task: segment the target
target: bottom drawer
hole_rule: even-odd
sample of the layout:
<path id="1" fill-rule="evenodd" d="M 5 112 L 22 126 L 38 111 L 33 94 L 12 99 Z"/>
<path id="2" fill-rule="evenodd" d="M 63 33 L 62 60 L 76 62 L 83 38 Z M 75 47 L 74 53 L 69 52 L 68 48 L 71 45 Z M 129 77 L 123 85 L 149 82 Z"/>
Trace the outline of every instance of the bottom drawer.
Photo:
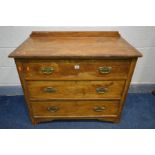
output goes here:
<path id="1" fill-rule="evenodd" d="M 119 101 L 52 101 L 50 102 L 34 102 L 30 103 L 32 104 L 33 113 L 34 117 L 53 117 L 57 118 L 70 117 L 74 118 L 75 117 L 116 117 L 118 112 L 119 105 Z"/>

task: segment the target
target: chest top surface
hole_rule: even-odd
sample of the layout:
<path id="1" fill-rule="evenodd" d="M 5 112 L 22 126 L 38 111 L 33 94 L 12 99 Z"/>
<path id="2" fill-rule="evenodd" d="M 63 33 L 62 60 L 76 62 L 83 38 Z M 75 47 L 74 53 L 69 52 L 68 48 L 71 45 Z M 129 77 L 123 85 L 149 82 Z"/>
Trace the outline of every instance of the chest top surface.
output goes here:
<path id="1" fill-rule="evenodd" d="M 81 32 L 32 32 L 29 38 L 25 41 L 14 51 L 9 55 L 9 57 L 18 58 L 50 58 L 50 59 L 54 58 L 58 59 L 67 58 L 110 58 L 117 57 L 121 58 L 140 57 L 142 56 L 140 52 L 139 52 L 132 46 L 120 36 L 119 32 L 113 31 L 93 31 L 95 32 L 89 31 Z"/>

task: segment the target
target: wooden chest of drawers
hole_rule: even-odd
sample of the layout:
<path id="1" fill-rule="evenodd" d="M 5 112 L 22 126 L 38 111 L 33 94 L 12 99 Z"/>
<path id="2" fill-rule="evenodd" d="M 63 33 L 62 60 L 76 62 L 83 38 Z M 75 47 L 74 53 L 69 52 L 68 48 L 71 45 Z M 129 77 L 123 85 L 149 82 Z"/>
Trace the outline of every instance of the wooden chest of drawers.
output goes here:
<path id="1" fill-rule="evenodd" d="M 133 47 L 122 38 L 118 32 L 32 32 L 29 38 L 13 52 L 8 56 L 14 58 L 16 63 L 17 68 L 21 82 L 28 107 L 31 120 L 33 124 L 44 121 L 49 121 L 57 119 L 96 119 L 106 121 L 119 122 L 123 106 L 127 93 L 135 66 L 137 59 L 141 54 Z"/>

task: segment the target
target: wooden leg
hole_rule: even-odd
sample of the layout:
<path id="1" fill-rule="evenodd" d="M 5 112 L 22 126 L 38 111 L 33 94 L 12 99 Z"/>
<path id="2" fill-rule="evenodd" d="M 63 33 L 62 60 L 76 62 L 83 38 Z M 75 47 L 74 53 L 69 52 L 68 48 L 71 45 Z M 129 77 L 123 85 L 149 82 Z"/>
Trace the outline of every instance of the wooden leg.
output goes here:
<path id="1" fill-rule="evenodd" d="M 33 118 L 31 118 L 31 121 L 33 125 L 35 125 L 39 123 Z"/>
<path id="2" fill-rule="evenodd" d="M 51 122 L 57 119 L 52 119 L 46 118 L 48 119 L 44 118 L 34 118 L 32 119 L 31 120 L 31 121 L 33 125 L 37 125 L 39 123 L 46 123 Z"/>
<path id="3" fill-rule="evenodd" d="M 98 118 L 97 120 L 105 122 L 111 122 L 118 123 L 120 121 L 116 118 Z"/>
<path id="4" fill-rule="evenodd" d="M 120 123 L 120 117 L 119 117 L 115 119 L 114 122 L 115 123 Z"/>

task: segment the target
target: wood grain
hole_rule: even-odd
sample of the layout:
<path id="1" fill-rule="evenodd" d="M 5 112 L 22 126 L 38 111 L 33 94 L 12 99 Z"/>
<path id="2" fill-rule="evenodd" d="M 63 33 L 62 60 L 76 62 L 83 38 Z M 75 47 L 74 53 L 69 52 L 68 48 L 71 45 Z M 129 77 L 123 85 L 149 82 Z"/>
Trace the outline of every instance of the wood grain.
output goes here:
<path id="1" fill-rule="evenodd" d="M 123 94 L 122 93 L 122 97 L 120 103 L 119 112 L 119 116 L 116 121 L 117 122 L 119 122 L 121 117 L 122 112 L 126 98 L 130 84 L 132 77 L 135 67 L 137 60 L 137 58 L 133 58 L 135 59 L 132 59 L 132 64 L 131 62 L 130 69 L 128 75 L 128 79 L 126 81 Z"/>
<path id="2" fill-rule="evenodd" d="M 117 58 L 119 57 L 123 58 L 136 57 L 143 56 L 137 50 L 128 43 L 119 35 L 118 36 L 118 32 L 113 33 L 109 32 L 75 32 L 71 33 L 57 32 L 58 33 L 52 32 L 44 32 L 46 33 L 41 32 L 39 37 L 39 31 L 38 33 L 34 33 L 22 44 L 12 53 L 8 56 L 10 57 L 19 58 L 34 58 L 67 59 L 74 59 L 79 58 L 77 59 L 94 58 L 99 59 L 113 57 Z M 36 35 L 38 36 L 36 37 L 32 37 Z"/>
<path id="3" fill-rule="evenodd" d="M 31 103 L 29 101 L 28 92 L 25 84 L 24 73 L 23 65 L 21 61 L 20 60 L 16 60 L 15 58 L 15 62 L 17 69 L 18 73 L 21 83 L 24 95 L 25 100 L 27 104 L 29 117 L 31 120 L 32 124 L 36 124 L 36 122 L 34 118 L 33 119 L 32 107 Z"/>
<path id="4" fill-rule="evenodd" d="M 29 98 L 34 100 L 35 98 L 36 100 L 43 99 L 54 99 L 69 98 L 73 99 L 90 98 L 121 98 L 121 94 L 122 94 L 125 82 L 126 81 L 45 81 L 27 81 L 26 84 L 29 94 Z M 97 93 L 96 90 L 98 88 L 102 88 L 109 89 L 103 94 Z M 44 92 L 44 88 L 45 89 L 49 87 L 51 87 L 55 89 L 57 91 L 53 92 Z"/>
<path id="5" fill-rule="evenodd" d="M 72 117 L 79 117 L 77 118 L 84 117 L 117 117 L 119 105 L 119 102 L 117 101 L 63 101 L 65 102 L 58 101 L 54 101 L 52 102 L 34 102 L 30 103 L 32 104 L 33 113 L 35 117 L 51 117 L 55 118 Z M 53 112 L 52 112 L 47 109 L 51 107 L 57 107 L 58 109 L 57 111 Z M 101 111 L 95 111 L 96 106 L 97 107 L 105 108 Z"/>
<path id="6" fill-rule="evenodd" d="M 78 31 L 80 32 L 70 31 L 60 31 L 62 32 L 55 31 L 51 32 L 47 31 L 33 31 L 30 35 L 30 37 L 120 37 L 120 35 L 118 31 L 105 31 L 107 32 L 103 31 L 80 31 L 82 32 Z"/>
<path id="7" fill-rule="evenodd" d="M 25 78 L 28 80 L 95 80 L 93 79 L 98 80 L 122 79 L 126 79 L 128 74 L 129 68 L 131 61 L 129 60 L 122 60 L 117 59 L 119 60 L 41 60 L 33 61 L 35 60 L 27 61 L 23 61 L 24 70 L 25 74 Z M 99 71 L 99 67 L 111 67 L 112 69 L 110 73 L 106 74 L 101 74 Z M 53 73 L 49 74 L 45 74 L 40 70 L 44 67 L 51 67 L 54 69 Z M 78 64 L 79 68 L 80 69 L 75 69 L 76 64 L 77 66 Z"/>
<path id="8" fill-rule="evenodd" d="M 15 58 L 16 65 L 23 89 L 29 111 L 29 115 L 33 124 L 46 121 L 50 121 L 60 119 L 96 119 L 102 121 L 106 121 L 119 122 L 128 90 L 136 63 L 138 57 L 143 56 L 139 52 L 120 36 L 119 32 L 33 32 L 27 40 L 22 44 L 12 53 L 8 56 Z M 107 74 L 101 74 L 99 71 L 99 67 L 110 67 L 113 69 Z M 54 69 L 52 74 L 45 74 L 40 70 L 47 67 L 51 67 Z M 98 93 L 98 88 L 102 88 L 106 92 L 102 93 Z M 51 107 L 59 107 L 55 112 L 51 111 Z M 48 88 L 54 88 L 52 92 L 47 92 Z M 97 107 L 102 108 L 97 111 L 93 109 Z M 79 66 L 79 68 L 75 70 L 75 66 Z"/>

